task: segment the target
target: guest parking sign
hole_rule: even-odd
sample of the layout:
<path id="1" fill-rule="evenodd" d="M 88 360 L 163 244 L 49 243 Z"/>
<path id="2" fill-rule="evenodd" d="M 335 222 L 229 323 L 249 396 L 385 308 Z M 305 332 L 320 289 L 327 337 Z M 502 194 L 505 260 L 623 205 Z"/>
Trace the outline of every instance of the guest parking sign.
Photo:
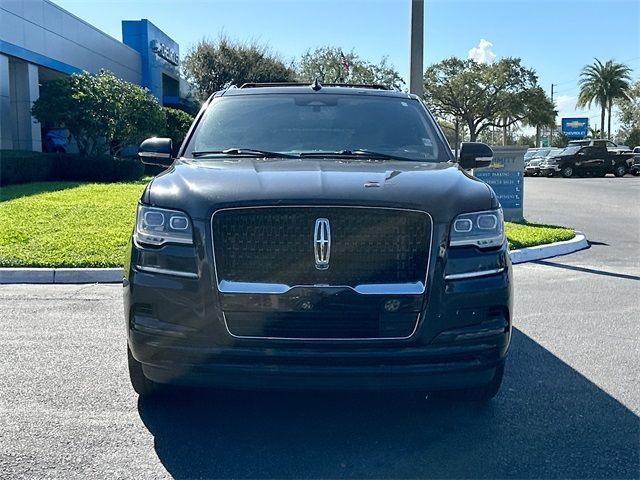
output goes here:
<path id="1" fill-rule="evenodd" d="M 515 221 L 523 221 L 524 180 L 523 182 L 524 160 L 524 155 L 527 148 L 505 146 L 507 147 L 492 147 L 494 154 L 492 163 L 488 168 L 474 169 L 474 176 L 488 184 L 494 191 L 503 209 L 506 220 Z"/>

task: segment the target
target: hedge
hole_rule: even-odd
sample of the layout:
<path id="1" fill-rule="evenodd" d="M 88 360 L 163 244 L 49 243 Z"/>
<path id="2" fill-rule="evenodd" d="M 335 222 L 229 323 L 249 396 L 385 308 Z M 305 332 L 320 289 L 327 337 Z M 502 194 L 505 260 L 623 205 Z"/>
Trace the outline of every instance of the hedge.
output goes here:
<path id="1" fill-rule="evenodd" d="M 55 177 L 55 167 L 53 154 L 44 154 L 40 152 L 20 151 L 2 150 L 0 153 L 0 185 L 31 182 L 38 181 L 47 181 Z"/>
<path id="2" fill-rule="evenodd" d="M 131 181 L 140 179 L 144 173 L 144 165 L 136 158 L 116 158 L 108 156 L 100 156 L 85 158 L 77 154 L 61 154 L 24 151 L 2 150 L 0 154 L 0 185 L 4 185 L 40 181 L 62 181 L 66 180 L 75 181 L 108 182 Z"/>

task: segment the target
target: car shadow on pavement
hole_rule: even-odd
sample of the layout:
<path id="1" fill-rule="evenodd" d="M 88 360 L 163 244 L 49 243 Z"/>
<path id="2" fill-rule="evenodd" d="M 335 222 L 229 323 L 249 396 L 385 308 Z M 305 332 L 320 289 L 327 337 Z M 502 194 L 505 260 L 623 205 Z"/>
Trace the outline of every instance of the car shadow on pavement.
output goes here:
<path id="1" fill-rule="evenodd" d="M 640 281 L 640 276 L 624 274 L 602 270 L 589 268 L 549 261 L 543 260 L 538 260 L 531 262 L 541 265 L 558 268 L 581 272 L 607 276 L 624 279 L 631 280 Z"/>
<path id="2" fill-rule="evenodd" d="M 423 478 L 430 477 L 453 478 L 538 477 L 553 478 L 637 478 L 640 466 L 638 446 L 640 422 L 635 414 L 557 357 L 515 328 L 503 389 L 494 400 L 486 405 L 438 400 L 418 401 L 407 395 L 375 394 L 371 395 L 337 394 L 185 391 L 157 402 L 139 402 L 139 415 L 154 437 L 156 453 L 168 472 L 176 478 L 343 478 Z"/>

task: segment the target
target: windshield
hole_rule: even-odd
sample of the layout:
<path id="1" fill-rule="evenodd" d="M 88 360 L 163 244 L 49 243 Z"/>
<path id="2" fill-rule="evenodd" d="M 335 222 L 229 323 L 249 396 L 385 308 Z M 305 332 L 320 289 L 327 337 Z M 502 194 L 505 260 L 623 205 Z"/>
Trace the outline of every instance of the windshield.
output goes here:
<path id="1" fill-rule="evenodd" d="M 215 99 L 202 118 L 185 153 L 185 157 L 212 158 L 217 154 L 201 155 L 208 152 L 221 152 L 228 149 L 248 149 L 297 155 L 306 153 L 323 152 L 366 151 L 389 155 L 409 160 L 437 162 L 445 162 L 451 159 L 444 144 L 437 135 L 431 120 L 420 103 L 416 100 L 376 96 L 328 94 L 320 93 L 316 95 L 306 94 L 279 94 L 231 96 Z"/>
<path id="2" fill-rule="evenodd" d="M 551 149 L 541 149 L 534 153 L 531 158 L 542 158 L 548 155 Z"/>
<path id="3" fill-rule="evenodd" d="M 556 149 L 552 149 L 547 153 L 546 157 L 548 158 L 560 155 L 563 150 L 564 149 L 558 148 Z"/>
<path id="4" fill-rule="evenodd" d="M 564 149 L 560 151 L 557 155 L 560 156 L 564 156 L 573 155 L 577 153 L 582 147 L 578 145 L 579 146 L 571 146 Z"/>

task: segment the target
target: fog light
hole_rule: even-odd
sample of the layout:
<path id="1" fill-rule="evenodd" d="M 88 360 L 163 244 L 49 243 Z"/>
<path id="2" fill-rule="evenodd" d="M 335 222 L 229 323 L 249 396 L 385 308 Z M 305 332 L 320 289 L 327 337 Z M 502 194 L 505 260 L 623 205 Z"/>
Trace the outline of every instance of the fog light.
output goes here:
<path id="1" fill-rule="evenodd" d="M 387 312 L 394 312 L 398 311 L 401 305 L 401 304 L 400 300 L 394 299 L 390 300 L 387 300 L 384 305 L 384 310 Z"/>

